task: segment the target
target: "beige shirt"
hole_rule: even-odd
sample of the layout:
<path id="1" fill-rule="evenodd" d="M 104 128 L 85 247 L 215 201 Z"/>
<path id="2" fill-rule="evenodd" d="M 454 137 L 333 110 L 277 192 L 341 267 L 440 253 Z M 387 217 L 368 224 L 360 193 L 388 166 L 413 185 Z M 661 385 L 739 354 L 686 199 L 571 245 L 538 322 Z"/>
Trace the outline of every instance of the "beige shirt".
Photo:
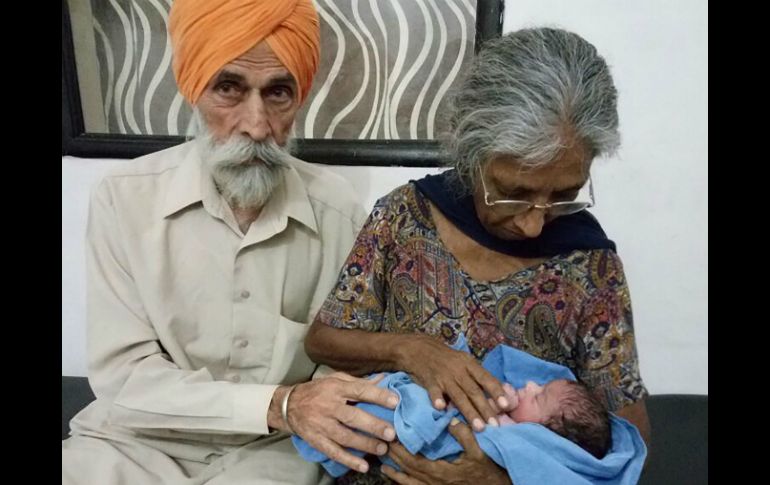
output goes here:
<path id="1" fill-rule="evenodd" d="M 73 420 L 73 430 L 85 435 L 135 438 L 174 457 L 204 462 L 269 433 L 266 419 L 268 406 L 277 385 L 307 381 L 315 368 L 303 350 L 303 340 L 310 322 L 332 288 L 366 214 L 355 198 L 351 184 L 323 169 L 296 159 L 285 173 L 284 180 L 244 236 L 229 207 L 217 191 L 192 142 L 137 159 L 122 170 L 109 175 L 93 190 L 87 231 L 88 343 L 90 383 L 98 399 Z"/>

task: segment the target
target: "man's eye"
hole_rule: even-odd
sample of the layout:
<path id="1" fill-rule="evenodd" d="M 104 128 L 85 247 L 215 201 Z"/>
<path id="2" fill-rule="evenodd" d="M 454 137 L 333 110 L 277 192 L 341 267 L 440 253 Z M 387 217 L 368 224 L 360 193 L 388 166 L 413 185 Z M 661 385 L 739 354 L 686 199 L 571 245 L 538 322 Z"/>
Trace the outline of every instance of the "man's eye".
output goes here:
<path id="1" fill-rule="evenodd" d="M 236 95 L 240 92 L 238 85 L 232 82 L 227 81 L 218 84 L 215 89 L 220 94 L 226 96 L 232 96 Z"/>
<path id="2" fill-rule="evenodd" d="M 285 86 L 274 86 L 268 91 L 268 95 L 273 98 L 280 100 L 286 100 L 291 99 L 292 95 L 291 89 Z"/>

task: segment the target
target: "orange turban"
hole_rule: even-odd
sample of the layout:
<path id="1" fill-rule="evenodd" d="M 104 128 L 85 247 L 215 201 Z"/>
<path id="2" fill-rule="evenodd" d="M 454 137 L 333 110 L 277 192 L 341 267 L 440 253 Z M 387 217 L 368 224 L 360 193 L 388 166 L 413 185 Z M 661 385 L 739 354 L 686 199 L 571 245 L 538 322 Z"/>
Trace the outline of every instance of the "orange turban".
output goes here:
<path id="1" fill-rule="evenodd" d="M 237 58 L 260 42 L 265 40 L 279 59 L 296 80 L 300 93 L 300 103 L 308 94 L 319 63 L 320 40 L 319 19 L 311 0 L 174 0 L 169 17 L 169 33 L 174 50 L 173 71 L 181 93 L 191 104 L 195 105 L 212 77 L 226 64 Z"/>

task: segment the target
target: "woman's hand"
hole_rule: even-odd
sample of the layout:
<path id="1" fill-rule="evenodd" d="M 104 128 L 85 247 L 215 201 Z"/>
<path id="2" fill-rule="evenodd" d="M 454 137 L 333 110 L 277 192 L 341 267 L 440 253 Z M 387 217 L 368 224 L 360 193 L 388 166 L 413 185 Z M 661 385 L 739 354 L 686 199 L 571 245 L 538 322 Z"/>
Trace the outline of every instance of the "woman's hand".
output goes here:
<path id="1" fill-rule="evenodd" d="M 467 484 L 471 485 L 488 484 L 512 484 L 506 471 L 496 465 L 480 448 L 470 428 L 455 418 L 449 426 L 449 431 L 463 447 L 465 451 L 457 460 L 450 462 L 441 460 L 431 461 L 421 456 L 411 455 L 401 444 L 391 442 L 389 456 L 399 467 L 402 471 L 397 471 L 393 468 L 386 465 L 381 466 L 382 472 L 397 483 L 405 485 L 442 484 Z"/>
<path id="2" fill-rule="evenodd" d="M 425 335 L 415 335 L 401 348 L 398 368 L 412 374 L 413 379 L 427 390 L 435 408 L 441 410 L 446 408 L 448 399 L 461 413 L 477 432 L 484 429 L 485 424 L 498 425 L 496 417 L 500 412 L 511 409 L 511 403 L 500 382 L 481 366 L 472 355 L 452 349 L 443 342 Z M 487 400 L 487 395 L 491 397 L 492 401 Z"/>

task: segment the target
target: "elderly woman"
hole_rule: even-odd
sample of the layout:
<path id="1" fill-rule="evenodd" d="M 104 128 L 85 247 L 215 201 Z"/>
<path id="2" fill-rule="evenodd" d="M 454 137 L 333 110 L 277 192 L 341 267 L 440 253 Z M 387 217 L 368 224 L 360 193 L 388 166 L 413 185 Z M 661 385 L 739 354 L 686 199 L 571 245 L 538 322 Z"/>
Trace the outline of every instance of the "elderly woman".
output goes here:
<path id="1" fill-rule="evenodd" d="M 607 64 L 592 45 L 575 34 L 558 29 L 542 28 L 516 31 L 485 44 L 455 96 L 450 146 L 453 169 L 401 186 L 377 202 L 342 269 L 338 282 L 315 320 L 304 345 L 313 360 L 358 375 L 384 370 L 404 370 L 427 388 L 437 409 L 453 402 L 476 430 L 497 425 L 494 415 L 509 406 L 501 385 L 477 363 L 497 344 L 506 344 L 568 367 L 612 411 L 636 424 L 647 441 L 650 427 L 643 398 L 648 395 L 639 372 L 629 292 L 620 259 L 597 221 L 585 209 L 595 204 L 589 171 L 595 157 L 612 153 L 619 144 L 616 92 Z M 507 483 L 509 478 L 479 451 L 469 427 L 457 424 L 452 431 L 465 448 L 465 455 L 451 463 L 412 457 L 395 443 L 389 453 L 403 471 L 382 467 L 387 476 L 401 483 L 476 482 Z M 449 349 L 461 333 L 465 334 L 474 356 Z M 371 477 L 347 477 L 348 482 L 371 482 Z"/>

